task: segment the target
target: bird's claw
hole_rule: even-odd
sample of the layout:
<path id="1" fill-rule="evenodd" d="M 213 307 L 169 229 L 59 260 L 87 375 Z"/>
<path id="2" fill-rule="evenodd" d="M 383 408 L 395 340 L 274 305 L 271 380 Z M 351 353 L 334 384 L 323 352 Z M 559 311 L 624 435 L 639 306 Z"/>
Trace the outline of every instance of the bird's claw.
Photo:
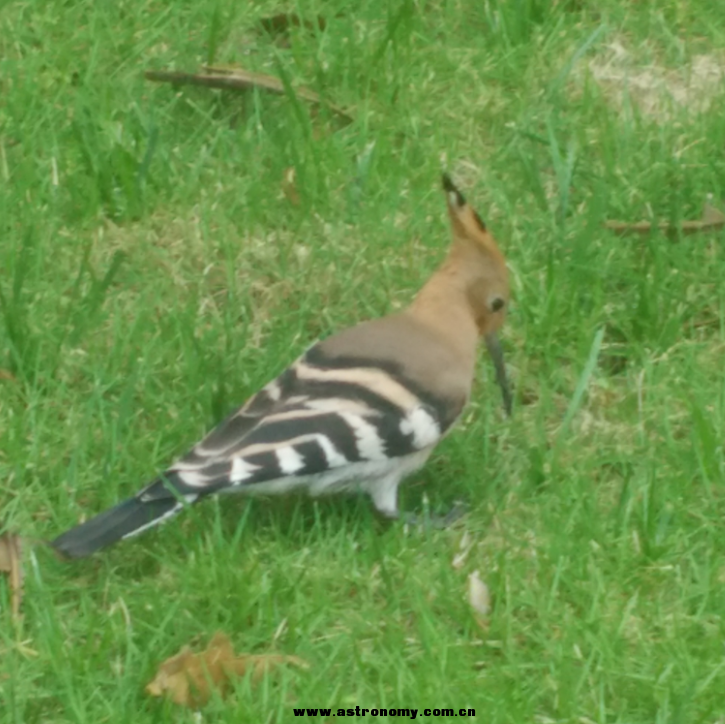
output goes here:
<path id="1" fill-rule="evenodd" d="M 407 525 L 429 528 L 443 529 L 449 527 L 465 515 L 468 511 L 468 506 L 464 503 L 460 501 L 456 501 L 450 511 L 444 515 L 436 515 L 432 514 L 426 510 L 423 514 L 408 512 L 401 513 L 400 518 Z"/>

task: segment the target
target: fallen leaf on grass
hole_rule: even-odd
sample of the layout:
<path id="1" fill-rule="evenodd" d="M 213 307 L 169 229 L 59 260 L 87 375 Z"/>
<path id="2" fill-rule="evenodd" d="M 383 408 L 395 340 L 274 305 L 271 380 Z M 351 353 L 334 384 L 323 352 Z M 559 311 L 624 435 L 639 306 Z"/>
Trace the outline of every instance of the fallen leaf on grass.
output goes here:
<path id="1" fill-rule="evenodd" d="M 478 616 L 485 617 L 490 613 L 490 595 L 488 587 L 480 578 L 478 569 L 468 576 L 468 600 L 469 604 L 473 610 Z"/>
<path id="2" fill-rule="evenodd" d="M 284 95 L 286 91 L 284 84 L 279 78 L 261 73 L 246 70 L 236 66 L 203 66 L 203 73 L 191 73 L 179 71 L 159 71 L 147 70 L 144 74 L 146 79 L 157 82 L 166 82 L 178 85 L 195 85 L 221 89 L 243 90 L 257 88 Z M 340 107 L 326 101 L 313 91 L 299 85 L 293 90 L 296 96 L 312 104 L 325 106 L 348 122 L 352 122 L 352 117 Z"/>
<path id="3" fill-rule="evenodd" d="M 452 560 L 452 567 L 457 570 L 460 570 L 463 566 L 469 554 L 473 548 L 473 542 L 472 537 L 468 531 L 466 531 L 463 536 L 459 544 L 459 550 Z"/>
<path id="4" fill-rule="evenodd" d="M 21 556 L 21 540 L 18 535 L 10 533 L 5 533 L 0 536 L 0 572 L 8 574 L 9 585 L 11 596 L 11 610 L 13 618 L 17 619 L 20 615 L 20 610 L 22 598 L 23 574 Z"/>
<path id="5" fill-rule="evenodd" d="M 619 235 L 638 234 L 642 235 L 650 233 L 654 229 L 671 236 L 679 234 L 687 235 L 725 228 L 725 214 L 707 202 L 704 207 L 702 219 L 698 220 L 684 220 L 678 225 L 663 222 L 656 224 L 645 221 L 633 223 L 618 221 L 606 221 L 604 225 L 608 229 Z"/>
<path id="6" fill-rule="evenodd" d="M 267 17 L 259 19 L 259 23 L 264 30 L 271 35 L 277 36 L 282 35 L 288 35 L 292 28 L 298 28 L 302 27 L 309 31 L 313 32 L 316 26 L 321 31 L 325 30 L 327 24 L 325 18 L 321 16 L 316 17 L 315 22 L 305 19 L 294 13 L 282 13 Z"/>
<path id="7" fill-rule="evenodd" d="M 5 369 L 0 368 L 0 381 L 8 381 L 13 382 L 17 381 L 15 376 L 9 371 Z"/>
<path id="8" fill-rule="evenodd" d="M 281 187 L 284 195 L 292 205 L 299 206 L 301 201 L 296 185 L 296 171 L 295 167 L 290 167 L 284 170 Z"/>
<path id="9" fill-rule="evenodd" d="M 206 703 L 215 689 L 222 696 L 228 691 L 231 679 L 235 677 L 241 677 L 251 671 L 253 683 L 257 683 L 268 671 L 283 664 L 291 664 L 305 668 L 309 665 L 303 660 L 294 656 L 265 654 L 261 655 L 235 655 L 232 645 L 224 633 L 217 632 L 204 652 L 194 654 L 187 645 L 177 654 L 162 663 L 154 679 L 146 688 L 146 692 L 153 696 L 165 696 L 178 704 L 196 708 Z"/>

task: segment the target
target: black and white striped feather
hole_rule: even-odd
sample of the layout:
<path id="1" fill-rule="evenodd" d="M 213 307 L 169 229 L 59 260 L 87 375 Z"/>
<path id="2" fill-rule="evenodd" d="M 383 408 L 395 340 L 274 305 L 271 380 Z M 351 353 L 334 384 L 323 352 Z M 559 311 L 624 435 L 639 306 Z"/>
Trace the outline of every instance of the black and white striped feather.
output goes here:
<path id="1" fill-rule="evenodd" d="M 215 493 L 276 494 L 304 488 L 313 496 L 357 489 L 369 492 L 378 511 L 389 517 L 397 517 L 397 487 L 402 478 L 422 466 L 430 453 L 456 419 L 465 401 L 465 393 L 453 397 L 437 395 L 404 371 L 403 365 L 393 359 L 384 360 L 373 355 L 328 355 L 326 347 L 335 337 L 316 345 L 215 428 L 189 452 L 134 497 L 57 537 L 51 545 L 67 557 L 82 557 L 120 539 L 135 535 L 173 516 L 186 506 Z M 378 326 L 382 320 L 365 324 Z"/>

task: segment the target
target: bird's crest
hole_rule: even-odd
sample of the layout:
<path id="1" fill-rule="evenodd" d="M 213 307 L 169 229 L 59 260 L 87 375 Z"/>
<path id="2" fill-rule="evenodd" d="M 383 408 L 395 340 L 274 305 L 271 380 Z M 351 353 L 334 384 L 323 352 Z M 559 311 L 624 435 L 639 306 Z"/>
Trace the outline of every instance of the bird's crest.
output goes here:
<path id="1" fill-rule="evenodd" d="M 497 246 L 481 217 L 470 205 L 446 172 L 442 176 L 442 185 L 446 194 L 447 206 L 455 240 L 472 242 L 478 247 L 492 254 L 503 262 L 503 256 Z"/>

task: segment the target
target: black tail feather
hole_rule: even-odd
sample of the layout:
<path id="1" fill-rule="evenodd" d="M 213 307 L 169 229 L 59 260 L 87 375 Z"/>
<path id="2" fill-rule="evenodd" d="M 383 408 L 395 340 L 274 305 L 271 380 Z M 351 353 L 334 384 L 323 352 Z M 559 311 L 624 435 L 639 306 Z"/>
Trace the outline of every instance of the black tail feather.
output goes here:
<path id="1" fill-rule="evenodd" d="M 101 513 L 95 517 L 67 531 L 49 543 L 54 549 L 67 558 L 82 558 L 90 555 L 96 551 L 144 529 L 152 526 L 173 515 L 183 507 L 183 503 L 173 497 L 143 502 L 137 497 L 133 497 Z"/>

